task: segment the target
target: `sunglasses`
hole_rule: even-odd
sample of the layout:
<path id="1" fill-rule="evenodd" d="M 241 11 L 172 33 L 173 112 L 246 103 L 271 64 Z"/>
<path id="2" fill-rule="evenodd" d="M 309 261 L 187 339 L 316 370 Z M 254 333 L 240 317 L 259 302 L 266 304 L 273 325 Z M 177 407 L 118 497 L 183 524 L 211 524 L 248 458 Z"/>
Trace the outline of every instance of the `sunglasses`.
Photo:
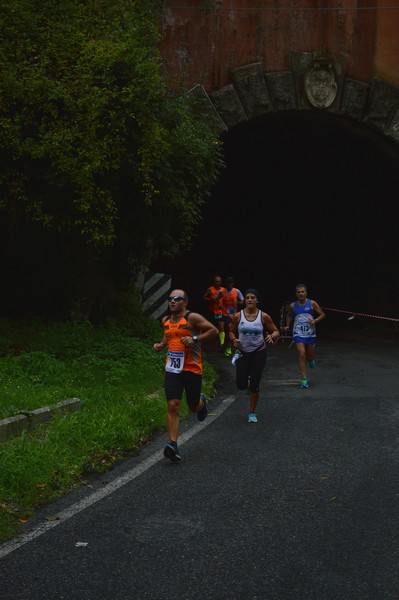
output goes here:
<path id="1" fill-rule="evenodd" d="M 179 296 L 169 296 L 168 298 L 168 302 L 172 302 L 172 301 L 176 302 L 183 301 L 184 299 L 183 297 Z"/>

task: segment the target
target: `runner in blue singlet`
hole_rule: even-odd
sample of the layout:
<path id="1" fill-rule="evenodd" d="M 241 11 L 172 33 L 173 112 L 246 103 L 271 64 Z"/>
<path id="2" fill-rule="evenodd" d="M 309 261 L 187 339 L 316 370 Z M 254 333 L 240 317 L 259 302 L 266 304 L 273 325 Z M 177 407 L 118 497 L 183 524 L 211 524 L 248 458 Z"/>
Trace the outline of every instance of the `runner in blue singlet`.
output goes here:
<path id="1" fill-rule="evenodd" d="M 306 362 L 312 370 L 315 366 L 315 361 L 316 329 L 315 324 L 325 317 L 325 313 L 316 301 L 307 298 L 307 287 L 303 284 L 297 284 L 296 289 L 296 294 L 297 300 L 292 303 L 288 306 L 285 330 L 289 330 L 293 319 L 293 339 L 297 348 L 299 370 L 301 378 L 300 387 L 305 388 L 309 387 L 306 368 Z"/>

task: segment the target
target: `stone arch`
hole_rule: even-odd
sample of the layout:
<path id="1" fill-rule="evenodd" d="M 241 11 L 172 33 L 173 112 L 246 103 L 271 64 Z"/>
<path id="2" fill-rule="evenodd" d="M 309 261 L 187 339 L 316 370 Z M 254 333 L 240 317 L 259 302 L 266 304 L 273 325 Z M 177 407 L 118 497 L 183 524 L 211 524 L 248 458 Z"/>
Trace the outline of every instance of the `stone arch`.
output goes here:
<path id="1" fill-rule="evenodd" d="M 234 126 L 262 115 L 284 111 L 301 110 L 324 111 L 352 119 L 399 144 L 399 89 L 375 76 L 369 84 L 346 77 L 346 58 L 341 55 L 335 55 L 324 49 L 313 52 L 289 52 L 291 67 L 290 71 L 266 72 L 261 63 L 252 63 L 235 68 L 231 72 L 232 82 L 219 89 L 208 94 L 201 84 L 197 84 L 189 91 L 189 95 L 207 109 L 210 117 L 221 134 Z"/>

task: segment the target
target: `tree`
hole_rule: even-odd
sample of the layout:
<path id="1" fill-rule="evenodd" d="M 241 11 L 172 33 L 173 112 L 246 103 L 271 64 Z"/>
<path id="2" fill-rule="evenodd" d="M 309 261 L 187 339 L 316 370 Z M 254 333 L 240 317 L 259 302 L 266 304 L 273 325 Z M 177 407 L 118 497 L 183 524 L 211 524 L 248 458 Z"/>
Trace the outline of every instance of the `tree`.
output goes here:
<path id="1" fill-rule="evenodd" d="M 201 114 L 196 116 L 190 109 L 184 89 L 173 93 L 168 87 L 157 45 L 160 0 L 91 0 L 11 0 L 0 8 L 1 37 L 0 108 L 0 215 L 2 223 L 3 269 L 14 292 L 8 304 L 19 304 L 25 309 L 49 304 L 43 301 L 43 292 L 51 290 L 51 305 L 64 311 L 93 290 L 92 280 L 107 280 L 108 287 L 121 290 L 134 275 L 136 268 L 149 263 L 155 254 L 173 256 L 188 248 L 201 217 L 201 209 L 222 167 L 222 150 L 216 133 Z M 101 286 L 98 282 L 97 293 L 101 296 Z"/>

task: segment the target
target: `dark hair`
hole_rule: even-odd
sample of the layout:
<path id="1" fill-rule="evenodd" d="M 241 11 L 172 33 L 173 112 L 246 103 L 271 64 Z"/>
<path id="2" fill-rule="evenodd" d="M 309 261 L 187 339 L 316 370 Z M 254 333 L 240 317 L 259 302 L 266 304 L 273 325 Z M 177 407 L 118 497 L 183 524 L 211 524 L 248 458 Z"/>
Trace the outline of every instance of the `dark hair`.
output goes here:
<path id="1" fill-rule="evenodd" d="M 231 276 L 227 276 L 226 279 L 226 283 L 234 283 L 234 278 Z"/>
<path id="2" fill-rule="evenodd" d="M 298 283 L 295 288 L 296 290 L 300 288 L 304 288 L 307 292 L 307 286 L 303 283 Z"/>
<path id="3" fill-rule="evenodd" d="M 255 295 L 255 296 L 259 302 L 260 301 L 260 297 L 258 291 L 256 289 L 252 288 L 248 288 L 245 292 L 244 296 L 245 298 L 247 294 L 250 294 Z"/>

